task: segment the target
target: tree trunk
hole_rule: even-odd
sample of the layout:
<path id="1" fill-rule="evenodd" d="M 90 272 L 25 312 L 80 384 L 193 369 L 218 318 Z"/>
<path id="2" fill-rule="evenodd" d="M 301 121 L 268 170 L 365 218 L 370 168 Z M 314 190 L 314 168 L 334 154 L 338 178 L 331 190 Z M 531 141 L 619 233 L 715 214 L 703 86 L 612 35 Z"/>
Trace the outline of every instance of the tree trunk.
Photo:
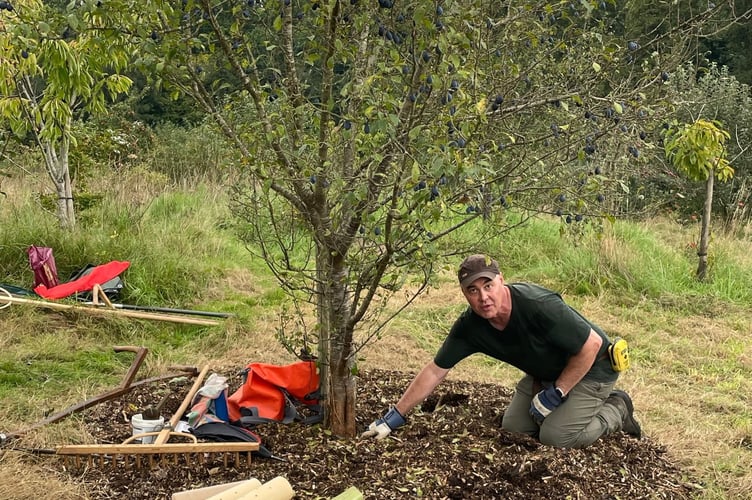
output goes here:
<path id="1" fill-rule="evenodd" d="M 57 195 L 56 206 L 58 220 L 61 228 L 73 229 L 76 224 L 76 219 L 73 201 L 72 188 L 69 166 L 69 150 L 70 140 L 65 136 L 59 140 L 60 146 L 59 153 L 55 148 L 54 143 L 48 141 L 43 144 L 43 149 L 45 161 L 46 169 L 55 187 Z"/>
<path id="2" fill-rule="evenodd" d="M 335 252 L 328 249 L 319 249 L 317 258 L 318 264 L 318 296 L 317 312 L 319 327 L 319 368 L 322 400 L 325 412 L 324 425 L 336 435 L 342 437 L 352 437 L 356 434 L 355 419 L 355 378 L 352 373 L 353 364 L 352 357 L 352 329 L 348 325 L 350 307 L 347 289 L 345 283 L 346 271 L 343 258 L 337 256 Z"/>
<path id="3" fill-rule="evenodd" d="M 714 183 L 714 170 L 711 168 L 706 184 L 706 196 L 702 218 L 701 227 L 701 235 L 697 253 L 699 260 L 696 276 L 699 281 L 705 281 L 707 274 L 708 258 L 707 260 L 710 232 L 710 228 Z"/>
<path id="4" fill-rule="evenodd" d="M 337 355 L 331 357 L 333 368 L 330 372 L 329 387 L 329 397 L 326 403 L 326 425 L 336 436 L 345 437 L 352 437 L 356 435 L 355 416 L 355 407 L 356 383 L 351 368 L 350 357 L 343 358 Z"/>
<path id="5" fill-rule="evenodd" d="M 69 168 L 69 152 L 71 141 L 72 116 L 68 116 L 59 139 L 53 140 L 43 138 L 41 132 L 48 124 L 42 122 L 34 132 L 36 142 L 43 154 L 46 170 L 55 187 L 57 195 L 56 206 L 56 211 L 60 227 L 72 229 L 76 226 L 76 220 L 72 194 L 72 186 Z M 35 113 L 40 113 L 41 106 L 34 91 L 30 78 L 25 77 L 18 83 L 18 91 L 30 104 Z M 69 99 L 69 105 L 71 110 L 75 109 L 78 99 L 75 93 Z M 56 144 L 59 144 L 59 151 L 56 150 Z"/>
<path id="6" fill-rule="evenodd" d="M 71 181 L 68 166 L 66 161 L 66 165 L 59 168 L 63 172 L 63 176 L 60 182 L 55 181 L 56 192 L 58 196 L 57 203 L 57 213 L 60 226 L 64 228 L 73 229 L 76 223 L 75 208 L 74 210 Z"/>

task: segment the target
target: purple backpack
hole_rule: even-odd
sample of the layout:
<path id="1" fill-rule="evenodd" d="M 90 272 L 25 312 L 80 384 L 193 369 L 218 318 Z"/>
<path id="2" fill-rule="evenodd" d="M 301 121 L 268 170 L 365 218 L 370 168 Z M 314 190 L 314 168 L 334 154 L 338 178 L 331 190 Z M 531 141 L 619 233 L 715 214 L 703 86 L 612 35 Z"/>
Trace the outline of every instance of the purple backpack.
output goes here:
<path id="1" fill-rule="evenodd" d="M 34 274 L 34 288 L 42 284 L 49 289 L 59 284 L 55 262 L 51 248 L 31 246 L 28 249 L 29 262 Z"/>

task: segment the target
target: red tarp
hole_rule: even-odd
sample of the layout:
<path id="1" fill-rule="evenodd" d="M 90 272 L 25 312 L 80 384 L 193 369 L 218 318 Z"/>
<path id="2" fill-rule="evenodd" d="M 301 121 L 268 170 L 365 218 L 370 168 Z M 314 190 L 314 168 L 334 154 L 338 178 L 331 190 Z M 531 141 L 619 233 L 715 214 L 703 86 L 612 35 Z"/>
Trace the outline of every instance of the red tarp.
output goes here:
<path id="1" fill-rule="evenodd" d="M 129 262 L 114 261 L 92 268 L 90 273 L 76 280 L 62 284 L 49 288 L 42 284 L 33 289 L 39 295 L 47 299 L 58 299 L 70 296 L 76 293 L 91 290 L 96 284 L 101 285 L 114 278 L 126 270 L 130 264 Z"/>

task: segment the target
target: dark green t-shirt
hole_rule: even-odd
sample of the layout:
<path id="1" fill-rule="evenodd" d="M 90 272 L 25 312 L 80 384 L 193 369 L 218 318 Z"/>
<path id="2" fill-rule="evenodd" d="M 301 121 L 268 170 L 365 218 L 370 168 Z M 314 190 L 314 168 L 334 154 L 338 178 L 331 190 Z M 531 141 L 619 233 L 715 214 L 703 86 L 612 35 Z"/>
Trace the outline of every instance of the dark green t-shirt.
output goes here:
<path id="1" fill-rule="evenodd" d="M 434 360 L 439 367 L 449 369 L 465 358 L 475 353 L 482 353 L 510 364 L 542 381 L 555 381 L 566 365 L 570 357 L 580 351 L 588 337 L 591 328 L 603 338 L 603 343 L 593 366 L 585 377 L 598 382 L 609 382 L 617 379 L 618 374 L 612 370 L 606 353 L 609 342 L 608 336 L 596 325 L 588 321 L 575 310 L 566 304 L 559 294 L 537 285 L 525 283 L 506 284 L 511 293 L 512 308 L 509 322 L 503 330 L 498 330 L 487 320 L 479 316 L 469 307 L 455 322 Z"/>

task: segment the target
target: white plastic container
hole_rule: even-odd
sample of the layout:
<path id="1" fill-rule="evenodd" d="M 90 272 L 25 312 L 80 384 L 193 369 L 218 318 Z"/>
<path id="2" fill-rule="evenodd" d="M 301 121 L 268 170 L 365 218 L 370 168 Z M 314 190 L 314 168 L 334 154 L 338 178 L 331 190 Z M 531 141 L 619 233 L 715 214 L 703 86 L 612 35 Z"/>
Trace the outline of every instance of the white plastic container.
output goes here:
<path id="1" fill-rule="evenodd" d="M 164 418 L 160 416 L 159 419 L 144 419 L 142 414 L 136 414 L 132 416 L 131 421 L 133 436 L 144 433 L 153 432 L 158 432 L 162 430 L 164 426 Z M 151 436 L 146 436 L 132 440 L 135 443 L 148 444 L 154 442 L 157 436 L 153 435 Z"/>

